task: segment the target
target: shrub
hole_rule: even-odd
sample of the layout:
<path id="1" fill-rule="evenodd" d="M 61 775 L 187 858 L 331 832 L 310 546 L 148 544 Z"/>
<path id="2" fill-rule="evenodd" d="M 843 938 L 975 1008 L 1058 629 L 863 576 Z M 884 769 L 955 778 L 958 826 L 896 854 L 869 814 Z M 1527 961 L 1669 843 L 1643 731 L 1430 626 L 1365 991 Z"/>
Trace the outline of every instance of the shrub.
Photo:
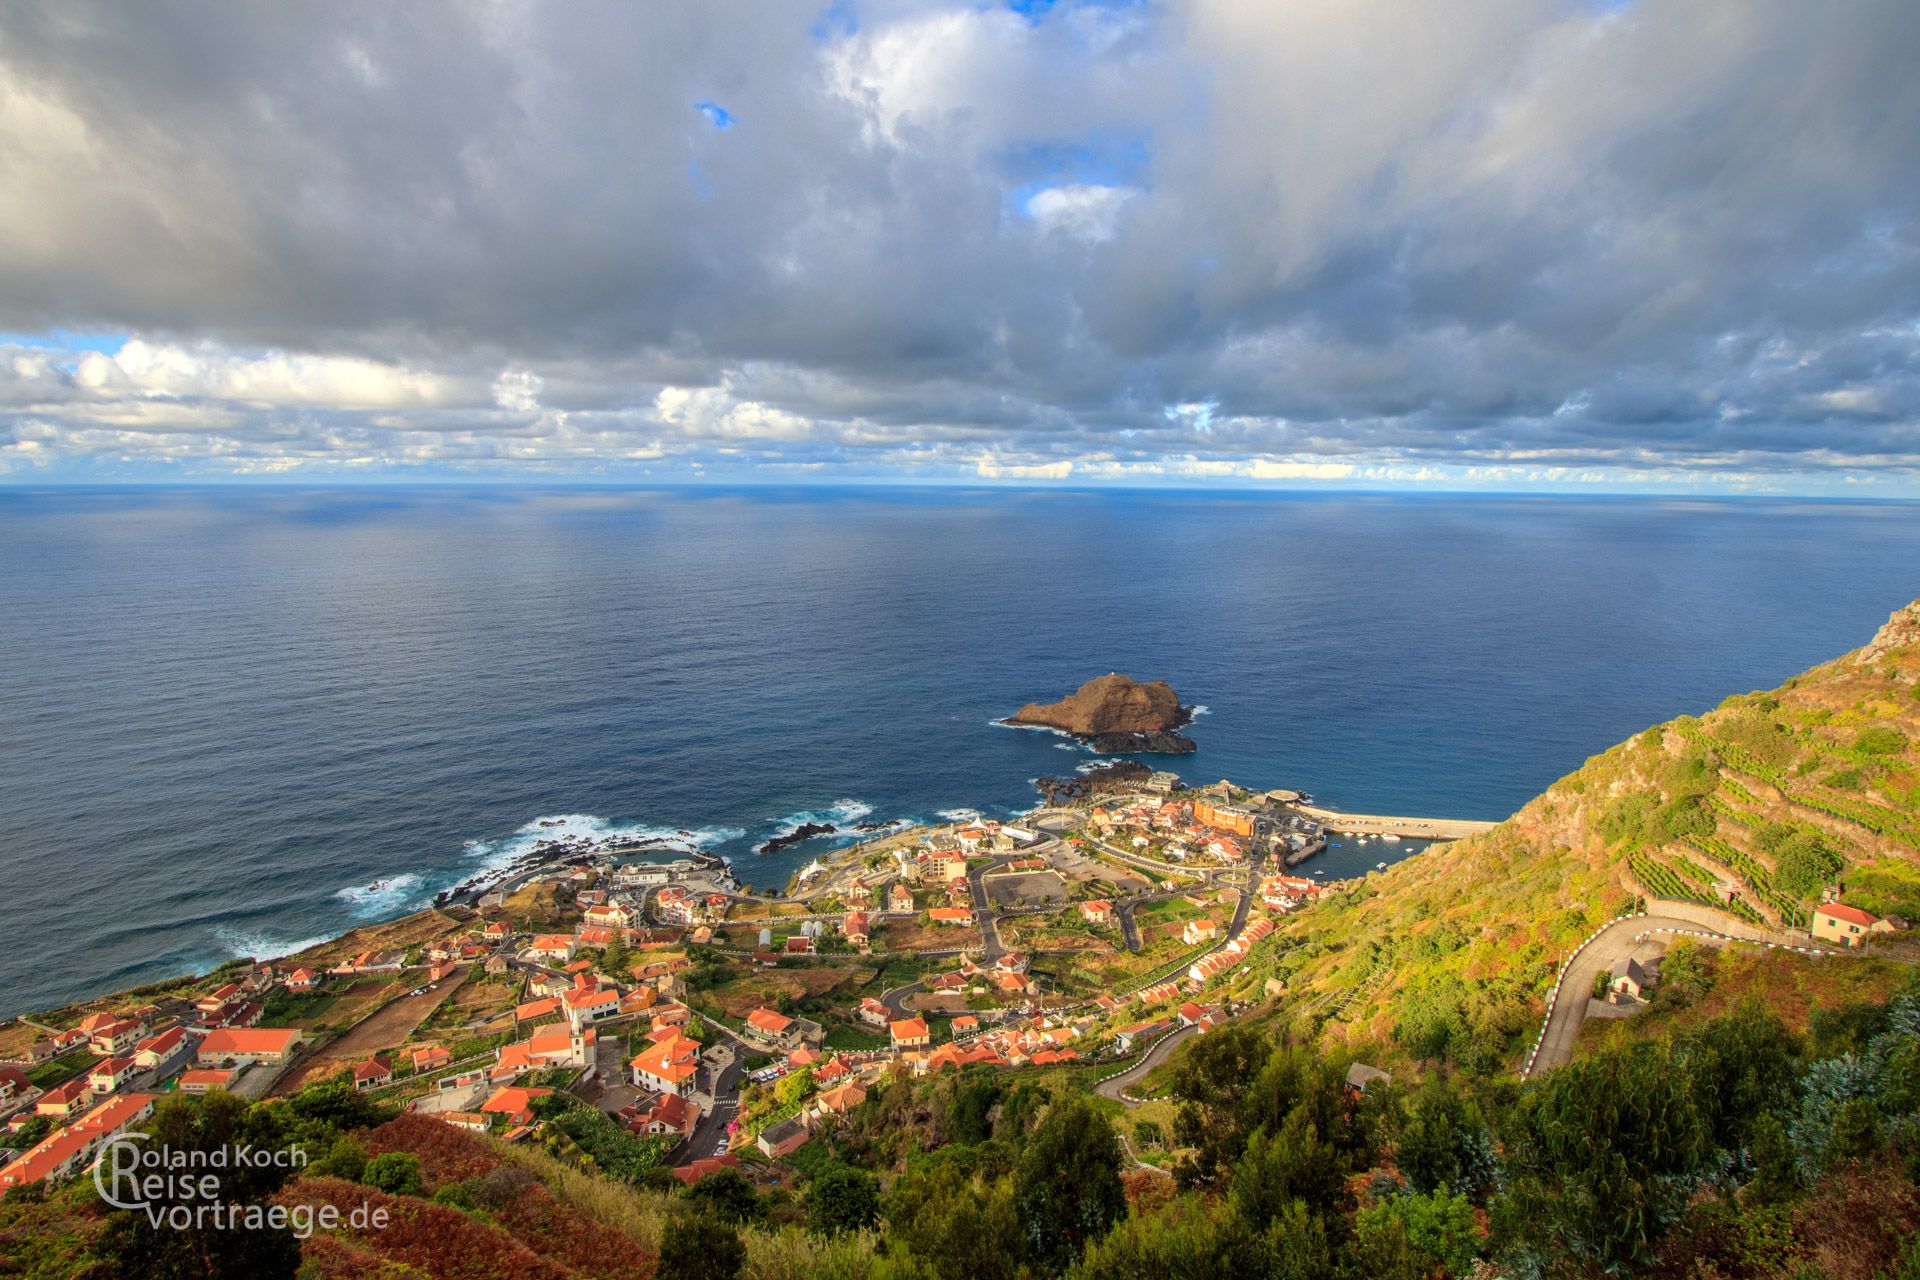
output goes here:
<path id="1" fill-rule="evenodd" d="M 834 1165 L 812 1178 L 806 1187 L 805 1204 L 811 1225 L 817 1230 L 829 1233 L 857 1231 L 874 1226 L 879 1217 L 880 1195 L 878 1178 L 867 1171 L 846 1165 Z"/>
<path id="2" fill-rule="evenodd" d="M 390 1152 L 372 1158 L 366 1162 L 361 1182 L 393 1195 L 419 1195 L 422 1189 L 421 1164 L 418 1155 L 402 1152 Z"/>
<path id="3" fill-rule="evenodd" d="M 1854 749 L 1861 753 L 1874 756 L 1895 755 L 1905 750 L 1908 742 L 1904 736 L 1892 728 L 1882 725 L 1874 725 L 1860 730 L 1856 735 L 1853 744 Z"/>
<path id="4" fill-rule="evenodd" d="M 746 1250 L 735 1228 L 709 1215 L 694 1213 L 679 1216 L 669 1223 L 662 1234 L 659 1256 L 659 1274 L 681 1280 L 729 1280 L 738 1275 L 746 1259 Z"/>

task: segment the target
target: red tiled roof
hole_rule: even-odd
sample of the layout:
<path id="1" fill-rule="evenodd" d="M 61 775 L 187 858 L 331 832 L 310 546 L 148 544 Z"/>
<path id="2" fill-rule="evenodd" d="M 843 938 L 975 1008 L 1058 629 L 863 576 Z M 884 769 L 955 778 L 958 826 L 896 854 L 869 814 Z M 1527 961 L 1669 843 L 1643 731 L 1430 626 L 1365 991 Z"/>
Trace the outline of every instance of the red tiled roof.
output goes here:
<path id="1" fill-rule="evenodd" d="M 200 1045 L 199 1052 L 202 1057 L 215 1057 L 233 1054 L 283 1054 L 290 1050 L 301 1034 L 298 1029 L 226 1028 L 211 1031 Z"/>
<path id="2" fill-rule="evenodd" d="M 748 1026 L 757 1030 L 776 1035 L 783 1033 L 793 1023 L 791 1019 L 773 1010 L 761 1008 L 751 1011 L 746 1020 Z"/>

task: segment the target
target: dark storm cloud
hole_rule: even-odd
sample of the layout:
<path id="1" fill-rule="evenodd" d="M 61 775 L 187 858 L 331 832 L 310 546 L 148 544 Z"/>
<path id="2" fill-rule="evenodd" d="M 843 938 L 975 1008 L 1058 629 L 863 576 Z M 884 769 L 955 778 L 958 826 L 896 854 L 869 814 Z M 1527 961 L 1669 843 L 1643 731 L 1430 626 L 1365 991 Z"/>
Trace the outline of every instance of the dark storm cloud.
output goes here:
<path id="1" fill-rule="evenodd" d="M 123 5 L 14 1 L 0 6 L 0 285 L 2 466 L 17 474 L 100 457 L 231 470 L 439 465 L 535 471 L 613 464 L 1005 476 L 1433 479 L 1697 473 L 1742 481 L 1820 472 L 1911 473 L 1920 382 L 1915 213 L 1920 201 L 1920 9 L 1911 4 L 1645 0 L 1615 9 L 1552 3 L 1062 5 L 1039 19 L 968 3 L 781 4 Z M 131 334 L 117 355 L 74 350 L 52 333 Z"/>

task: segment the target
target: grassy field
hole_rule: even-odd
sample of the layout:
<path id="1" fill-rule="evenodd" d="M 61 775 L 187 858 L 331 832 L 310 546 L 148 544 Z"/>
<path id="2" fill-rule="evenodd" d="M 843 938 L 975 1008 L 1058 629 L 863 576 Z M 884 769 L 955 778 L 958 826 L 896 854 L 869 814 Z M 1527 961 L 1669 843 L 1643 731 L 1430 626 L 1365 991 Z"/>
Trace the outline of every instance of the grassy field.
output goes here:
<path id="1" fill-rule="evenodd" d="M 876 969 L 870 964 L 840 963 L 818 963 L 803 965 L 786 965 L 772 970 L 750 970 L 742 965 L 730 965 L 732 978 L 701 993 L 724 1018 L 737 1021 L 757 1007 L 779 1007 L 783 1001 L 803 1001 L 829 995 L 843 1003 L 868 984 Z"/>

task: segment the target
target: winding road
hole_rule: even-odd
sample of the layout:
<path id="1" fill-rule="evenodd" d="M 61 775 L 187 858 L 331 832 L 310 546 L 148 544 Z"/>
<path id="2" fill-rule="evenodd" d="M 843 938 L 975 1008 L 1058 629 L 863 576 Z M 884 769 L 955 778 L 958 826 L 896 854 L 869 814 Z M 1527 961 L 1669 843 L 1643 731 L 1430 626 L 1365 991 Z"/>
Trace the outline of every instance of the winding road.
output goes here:
<path id="1" fill-rule="evenodd" d="M 1138 1106 L 1140 1101 L 1128 1097 L 1123 1091 L 1127 1085 L 1141 1078 L 1165 1060 L 1182 1042 L 1198 1031 L 1198 1024 L 1178 1028 L 1166 1034 L 1151 1047 L 1134 1066 L 1095 1085 L 1094 1090 L 1097 1094 L 1119 1102 L 1126 1106 Z"/>
<path id="2" fill-rule="evenodd" d="M 1583 948 L 1562 977 L 1541 1045 L 1529 1074 L 1535 1074 L 1569 1062 L 1584 1019 L 1596 976 L 1633 951 L 1641 935 L 1650 932 L 1688 932 L 1716 936 L 1725 940 L 1778 944 L 1786 940 L 1780 935 L 1730 920 L 1718 930 L 1707 930 L 1697 921 L 1657 913 L 1620 919 L 1605 928 Z"/>

